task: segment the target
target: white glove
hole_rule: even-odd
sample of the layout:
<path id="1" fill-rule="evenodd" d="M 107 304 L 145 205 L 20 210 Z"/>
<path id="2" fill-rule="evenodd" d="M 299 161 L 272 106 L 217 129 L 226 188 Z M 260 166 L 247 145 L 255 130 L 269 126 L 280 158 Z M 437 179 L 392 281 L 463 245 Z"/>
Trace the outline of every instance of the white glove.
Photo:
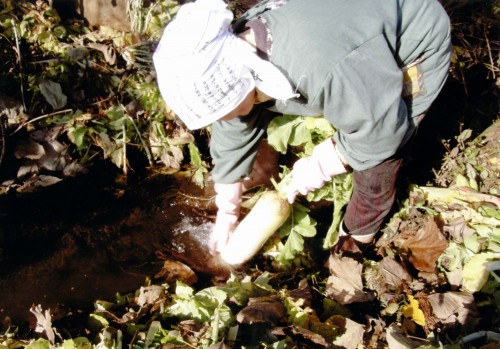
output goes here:
<path id="1" fill-rule="evenodd" d="M 331 177 L 348 172 L 344 164 L 336 150 L 331 137 L 320 144 L 315 146 L 311 156 L 297 160 L 293 167 L 290 184 L 285 189 L 289 203 L 293 203 L 296 197 L 299 193 L 305 195 L 314 190 L 322 187 L 325 182 L 331 180 Z"/>
<path id="2" fill-rule="evenodd" d="M 215 225 L 210 236 L 209 246 L 212 252 L 213 251 L 221 252 L 227 243 L 230 235 L 237 225 L 239 216 L 242 197 L 242 182 L 235 182 L 237 183 L 227 184 L 215 183 L 214 188 L 216 193 L 215 202 L 218 209 Z"/>

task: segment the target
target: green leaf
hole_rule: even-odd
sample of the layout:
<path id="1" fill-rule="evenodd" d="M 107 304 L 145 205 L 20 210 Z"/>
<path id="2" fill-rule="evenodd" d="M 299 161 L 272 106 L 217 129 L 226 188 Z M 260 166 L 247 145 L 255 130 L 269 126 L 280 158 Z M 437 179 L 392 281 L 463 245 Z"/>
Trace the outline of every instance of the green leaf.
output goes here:
<path id="1" fill-rule="evenodd" d="M 120 105 L 111 105 L 105 112 L 106 116 L 111 120 L 117 120 L 122 118 L 125 114 L 124 107 Z"/>
<path id="2" fill-rule="evenodd" d="M 91 349 L 92 345 L 88 339 L 84 337 L 79 337 L 72 339 L 64 340 L 62 347 L 64 349 Z"/>
<path id="3" fill-rule="evenodd" d="M 470 129 L 465 129 L 461 134 L 456 137 L 457 141 L 462 142 L 466 141 L 468 139 L 472 136 L 472 130 Z"/>
<path id="4" fill-rule="evenodd" d="M 40 91 L 44 97 L 47 102 L 51 105 L 54 110 L 62 109 L 67 103 L 67 98 L 62 91 L 60 84 L 49 80 L 43 80 L 39 85 Z"/>
<path id="5" fill-rule="evenodd" d="M 295 202 L 292 207 L 292 213 L 289 218 L 279 230 L 281 239 L 287 238 L 287 239 L 279 255 L 276 257 L 278 261 L 283 262 L 289 261 L 295 258 L 298 254 L 302 252 L 304 248 L 304 241 L 303 237 L 312 237 L 316 235 L 316 221 L 309 216 L 309 209 Z"/>
<path id="6" fill-rule="evenodd" d="M 245 305 L 250 297 L 266 296 L 273 292 L 273 288 L 269 285 L 270 277 L 268 272 L 264 272 L 253 281 L 250 276 L 246 275 L 241 281 L 232 274 L 226 282 L 226 284 L 223 288 L 227 295 L 232 301 L 241 306 Z"/>
<path id="7" fill-rule="evenodd" d="M 121 117 L 123 118 L 113 119 L 107 124 L 109 129 L 115 131 L 123 131 L 124 127 L 126 127 L 128 123 L 128 118 L 126 117 Z M 122 136 L 120 134 L 118 137 L 122 138 Z"/>
<path id="8" fill-rule="evenodd" d="M 340 225 L 343 215 L 343 207 L 347 205 L 351 197 L 353 188 L 353 180 L 351 172 L 343 175 L 334 177 L 333 179 L 331 188 L 333 192 L 333 218 L 332 223 L 328 230 L 323 243 L 323 248 L 328 249 L 332 247 L 336 243 Z"/>
<path id="9" fill-rule="evenodd" d="M 283 262 L 291 260 L 295 258 L 297 254 L 303 251 L 304 243 L 303 237 L 298 233 L 296 231 L 292 230 L 289 235 L 282 251 L 277 257 L 277 261 Z"/>
<path id="10" fill-rule="evenodd" d="M 228 325 L 232 318 L 232 314 L 229 308 L 224 303 L 227 298 L 227 292 L 221 288 L 215 287 L 210 287 L 202 290 L 193 295 L 194 290 L 181 282 L 177 282 L 176 293 L 173 297 L 173 304 L 168 308 L 167 315 L 180 317 L 182 319 L 192 319 L 201 322 L 206 322 L 211 321 L 215 313 L 215 310 L 218 309 L 220 321 L 224 324 L 224 326 Z"/>
<path id="11" fill-rule="evenodd" d="M 167 315 L 176 316 L 182 319 L 192 319 L 197 320 L 200 322 L 208 321 L 208 317 L 205 311 L 195 299 L 190 299 L 174 297 L 174 303 L 169 307 L 167 311 Z"/>
<path id="12" fill-rule="evenodd" d="M 478 212 L 482 214 L 483 215 L 495 218 L 496 219 L 500 220 L 500 210 L 484 205 L 483 205 L 479 207 Z"/>
<path id="13" fill-rule="evenodd" d="M 472 293 L 478 292 L 485 285 L 487 281 L 489 276 L 489 272 L 487 269 L 487 262 L 500 258 L 499 254 L 492 253 L 486 252 L 488 253 L 482 253 L 472 256 L 464 265 L 462 275 L 462 287 L 468 291 Z"/>
<path id="14" fill-rule="evenodd" d="M 48 340 L 41 338 L 40 338 L 35 341 L 29 344 L 24 348 L 28 349 L 50 349 L 50 343 Z"/>
<path id="15" fill-rule="evenodd" d="M 288 115 L 284 115 L 273 118 L 270 123 L 267 130 L 268 139 L 268 143 L 272 146 L 279 152 L 283 154 L 287 153 L 287 148 L 292 136 L 295 127 L 301 122 L 301 118 L 296 116 Z"/>
<path id="16" fill-rule="evenodd" d="M 316 222 L 309 216 L 308 211 L 295 210 L 294 217 L 294 230 L 304 237 L 314 237 L 316 234 Z"/>
<path id="17" fill-rule="evenodd" d="M 181 282 L 177 282 L 176 287 L 176 295 L 182 298 L 191 298 L 194 292 L 193 288 L 192 288 Z"/>
<path id="18" fill-rule="evenodd" d="M 304 119 L 308 118 L 298 118 L 297 122 L 294 128 L 293 128 L 291 136 L 289 140 L 289 144 L 293 146 L 308 145 L 306 144 L 310 144 L 308 154 L 312 149 L 312 143 L 311 130 L 308 128 Z"/>
<path id="19" fill-rule="evenodd" d="M 108 326 L 109 326 L 109 322 L 106 318 L 101 315 L 97 314 L 90 314 L 89 317 L 88 321 L 89 325 L 91 328 L 99 330 Z"/>
<path id="20" fill-rule="evenodd" d="M 158 321 L 152 321 L 150 326 L 147 332 L 145 341 L 144 348 L 149 348 L 149 347 L 155 338 L 155 337 L 159 330 L 161 330 L 161 323 Z"/>
<path id="21" fill-rule="evenodd" d="M 464 244 L 467 249 L 474 253 L 478 253 L 481 252 L 482 248 L 482 244 L 477 234 L 475 234 L 473 235 L 468 237 L 464 239 Z"/>
<path id="22" fill-rule="evenodd" d="M 469 187 L 469 183 L 470 185 L 468 178 L 460 174 L 457 174 L 455 182 L 455 185 L 459 187 Z"/>
<path id="23" fill-rule="evenodd" d="M 188 146 L 190 157 L 191 166 L 195 169 L 192 179 L 198 186 L 203 187 L 204 185 L 205 175 L 208 171 L 202 159 L 201 154 L 197 146 L 193 142 L 188 144 Z"/>
<path id="24" fill-rule="evenodd" d="M 75 144 L 79 150 L 85 147 L 85 143 L 84 143 L 86 132 L 87 134 L 88 127 L 78 126 L 77 127 L 71 128 L 69 129 L 68 134 L 68 138 L 69 138 L 71 142 Z"/>
<path id="25" fill-rule="evenodd" d="M 227 298 L 227 293 L 223 290 L 219 288 L 215 287 L 210 287 L 202 290 L 196 293 L 196 299 L 205 307 L 209 309 L 214 309 L 219 306 L 224 304 L 224 303 Z"/>

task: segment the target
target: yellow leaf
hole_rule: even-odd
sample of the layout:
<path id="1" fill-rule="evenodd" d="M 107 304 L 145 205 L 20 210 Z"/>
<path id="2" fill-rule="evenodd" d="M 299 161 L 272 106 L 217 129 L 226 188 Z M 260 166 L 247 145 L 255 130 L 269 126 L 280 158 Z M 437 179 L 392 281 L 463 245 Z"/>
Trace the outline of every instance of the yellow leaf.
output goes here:
<path id="1" fill-rule="evenodd" d="M 420 308 L 419 307 L 419 301 L 415 300 L 413 296 L 410 295 L 408 296 L 410 303 L 404 306 L 403 305 L 402 311 L 403 309 L 403 315 L 408 318 L 411 318 L 414 322 L 423 327 L 425 327 L 425 318 L 424 314 Z"/>

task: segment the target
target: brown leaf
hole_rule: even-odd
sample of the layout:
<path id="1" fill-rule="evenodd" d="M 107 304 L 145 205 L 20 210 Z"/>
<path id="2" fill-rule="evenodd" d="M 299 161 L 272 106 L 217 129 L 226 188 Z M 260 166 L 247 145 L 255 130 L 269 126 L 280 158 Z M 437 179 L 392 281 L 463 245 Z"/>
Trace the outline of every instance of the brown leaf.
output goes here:
<path id="1" fill-rule="evenodd" d="M 162 268 L 155 276 L 155 278 L 164 278 L 166 282 L 170 284 L 175 283 L 179 280 L 188 285 L 192 285 L 198 281 L 197 276 L 192 269 L 183 263 L 175 260 L 166 259 Z"/>
<path id="2" fill-rule="evenodd" d="M 350 235 L 346 236 L 340 236 L 336 244 L 333 249 L 336 254 L 355 257 L 362 259 L 362 252 L 360 248 L 353 238 Z"/>
<path id="3" fill-rule="evenodd" d="M 412 279 L 411 275 L 405 270 L 401 263 L 397 262 L 394 257 L 389 256 L 384 258 L 381 262 L 380 267 L 380 272 L 384 279 L 389 289 L 394 290 L 398 288 L 403 280 L 406 281 L 411 281 Z"/>
<path id="4" fill-rule="evenodd" d="M 88 169 L 87 169 L 79 164 L 75 161 L 69 163 L 64 167 L 63 172 L 64 176 L 67 177 L 73 177 L 79 174 L 83 174 L 88 172 Z"/>
<path id="5" fill-rule="evenodd" d="M 412 236 L 411 236 L 402 244 L 401 248 L 408 252 L 410 262 L 412 263 L 415 268 L 422 271 L 431 272 L 435 271 L 436 267 L 436 262 L 438 258 L 444 251 L 447 248 L 448 244 L 443 234 L 442 234 L 433 217 L 429 216 L 426 223 Z"/>
<path id="6" fill-rule="evenodd" d="M 307 341 L 316 348 L 330 348 L 333 346 L 326 341 L 324 337 L 318 334 L 304 328 L 296 326 L 292 326 L 283 329 L 284 332 L 294 340 L 300 342 Z"/>
<path id="7" fill-rule="evenodd" d="M 366 302 L 374 299 L 374 295 L 366 293 L 363 289 L 362 272 L 363 265 L 352 258 L 346 257 L 341 257 L 333 253 L 329 258 L 328 265 L 331 275 L 327 281 L 326 295 L 341 304 L 349 304 L 355 302 Z"/>
<path id="8" fill-rule="evenodd" d="M 249 324 L 262 323 L 266 322 L 275 325 L 287 320 L 287 312 L 282 302 L 271 297 L 259 297 L 257 298 L 250 298 L 247 306 L 236 315 L 236 320 L 242 324 Z"/>
<path id="9" fill-rule="evenodd" d="M 428 296 L 428 300 L 431 305 L 434 316 L 446 324 L 454 324 L 457 320 L 463 325 L 467 324 L 471 319 L 476 317 L 476 314 L 473 295 L 457 292 L 447 292 L 445 293 L 437 293 Z"/>
<path id="10" fill-rule="evenodd" d="M 32 174 L 38 174 L 40 169 L 35 160 L 26 160 L 19 168 L 17 172 L 17 178 L 19 178 L 19 179 Z"/>
<path id="11" fill-rule="evenodd" d="M 34 160 L 36 159 L 40 159 L 45 153 L 44 147 L 40 144 L 29 138 L 24 140 L 20 140 L 16 146 L 14 154 L 17 159 L 26 158 Z"/>
<path id="12" fill-rule="evenodd" d="M 345 325 L 345 332 L 341 335 L 336 338 L 333 342 L 334 345 L 347 349 L 356 349 L 359 345 L 363 343 L 363 338 L 365 330 L 364 326 L 353 321 L 345 317 L 346 322 Z"/>
<path id="13" fill-rule="evenodd" d="M 35 141 L 41 143 L 50 142 L 55 140 L 65 132 L 65 126 L 61 125 L 52 127 L 36 130 L 30 133 L 30 138 L 31 138 Z"/>
<path id="14" fill-rule="evenodd" d="M 180 165 L 184 157 L 181 149 L 175 146 L 172 146 L 168 148 L 164 148 L 161 154 L 161 159 L 164 164 L 167 168 L 176 169 L 180 169 Z"/>
<path id="15" fill-rule="evenodd" d="M 401 349 L 416 348 L 422 344 L 422 342 L 409 338 L 404 332 L 402 328 L 399 327 L 396 323 L 392 323 L 386 330 L 386 340 L 388 344 L 388 349 Z"/>
<path id="16" fill-rule="evenodd" d="M 140 293 L 138 297 L 137 302 L 140 306 L 143 306 L 148 304 L 152 305 L 157 302 L 163 300 L 165 297 L 165 290 L 163 286 L 155 285 L 150 285 L 152 286 L 142 287 L 140 289 Z"/>
<path id="17" fill-rule="evenodd" d="M 380 318 L 373 318 L 367 315 L 368 319 L 366 332 L 370 334 L 370 339 L 367 341 L 366 348 L 377 348 L 380 340 L 384 336 L 385 330 L 387 326 L 386 322 Z"/>
<path id="18" fill-rule="evenodd" d="M 62 179 L 52 176 L 42 175 L 38 175 L 40 176 L 35 176 L 28 179 L 23 183 L 24 184 L 15 190 L 18 192 L 34 192 L 44 187 L 50 186 L 55 184 L 61 181 Z"/>
<path id="19" fill-rule="evenodd" d="M 19 125 L 27 121 L 28 117 L 25 112 L 23 105 L 21 102 L 13 98 L 11 98 L 2 94 L 0 97 L 0 114 L 3 114 L 6 118 L 7 124 L 12 125 Z"/>
<path id="20" fill-rule="evenodd" d="M 168 139 L 168 143 L 175 146 L 184 145 L 194 142 L 195 139 L 192 133 L 188 131 L 183 128 L 179 128 L 174 131 L 174 133 Z"/>
<path id="21" fill-rule="evenodd" d="M 44 155 L 38 160 L 38 164 L 43 168 L 50 171 L 60 171 L 64 169 L 67 165 L 68 160 L 66 156 L 67 150 L 67 146 L 55 140 L 49 142 L 43 143 L 43 147 L 45 151 Z"/>
<path id="22" fill-rule="evenodd" d="M 117 58 L 116 52 L 113 46 L 111 45 L 102 44 L 98 43 L 90 43 L 89 42 L 88 47 L 96 50 L 101 52 L 103 55 L 105 60 L 109 65 L 113 66 L 116 64 Z"/>
<path id="23" fill-rule="evenodd" d="M 311 289 L 308 283 L 307 284 L 307 279 L 302 279 L 299 283 L 298 288 L 290 291 L 288 293 L 290 297 L 295 301 L 302 300 L 303 302 L 302 308 L 308 307 L 311 307 L 312 294 Z"/>
<path id="24" fill-rule="evenodd" d="M 464 217 L 454 217 L 447 222 L 443 227 L 443 232 L 449 235 L 454 241 L 459 242 L 463 242 L 467 238 L 471 236 L 475 233 L 475 230 L 467 225 Z"/>
<path id="25" fill-rule="evenodd" d="M 197 343 L 202 336 L 206 333 L 209 327 L 207 323 L 200 324 L 199 322 L 192 320 L 184 320 L 179 323 L 178 326 L 181 336 L 191 343 Z"/>

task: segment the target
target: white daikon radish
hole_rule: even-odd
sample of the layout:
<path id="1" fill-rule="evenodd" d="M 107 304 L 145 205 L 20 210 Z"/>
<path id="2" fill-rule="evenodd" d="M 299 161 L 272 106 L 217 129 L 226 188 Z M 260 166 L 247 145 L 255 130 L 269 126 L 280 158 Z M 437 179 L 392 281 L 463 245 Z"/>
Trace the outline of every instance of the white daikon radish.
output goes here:
<path id="1" fill-rule="evenodd" d="M 261 249 L 264 244 L 279 228 L 287 219 L 291 211 L 291 206 L 285 197 L 277 191 L 274 190 L 263 193 L 255 205 L 243 220 L 239 224 L 231 236 L 227 244 L 221 252 L 221 258 L 229 264 L 233 265 L 242 264 L 250 259 Z"/>

